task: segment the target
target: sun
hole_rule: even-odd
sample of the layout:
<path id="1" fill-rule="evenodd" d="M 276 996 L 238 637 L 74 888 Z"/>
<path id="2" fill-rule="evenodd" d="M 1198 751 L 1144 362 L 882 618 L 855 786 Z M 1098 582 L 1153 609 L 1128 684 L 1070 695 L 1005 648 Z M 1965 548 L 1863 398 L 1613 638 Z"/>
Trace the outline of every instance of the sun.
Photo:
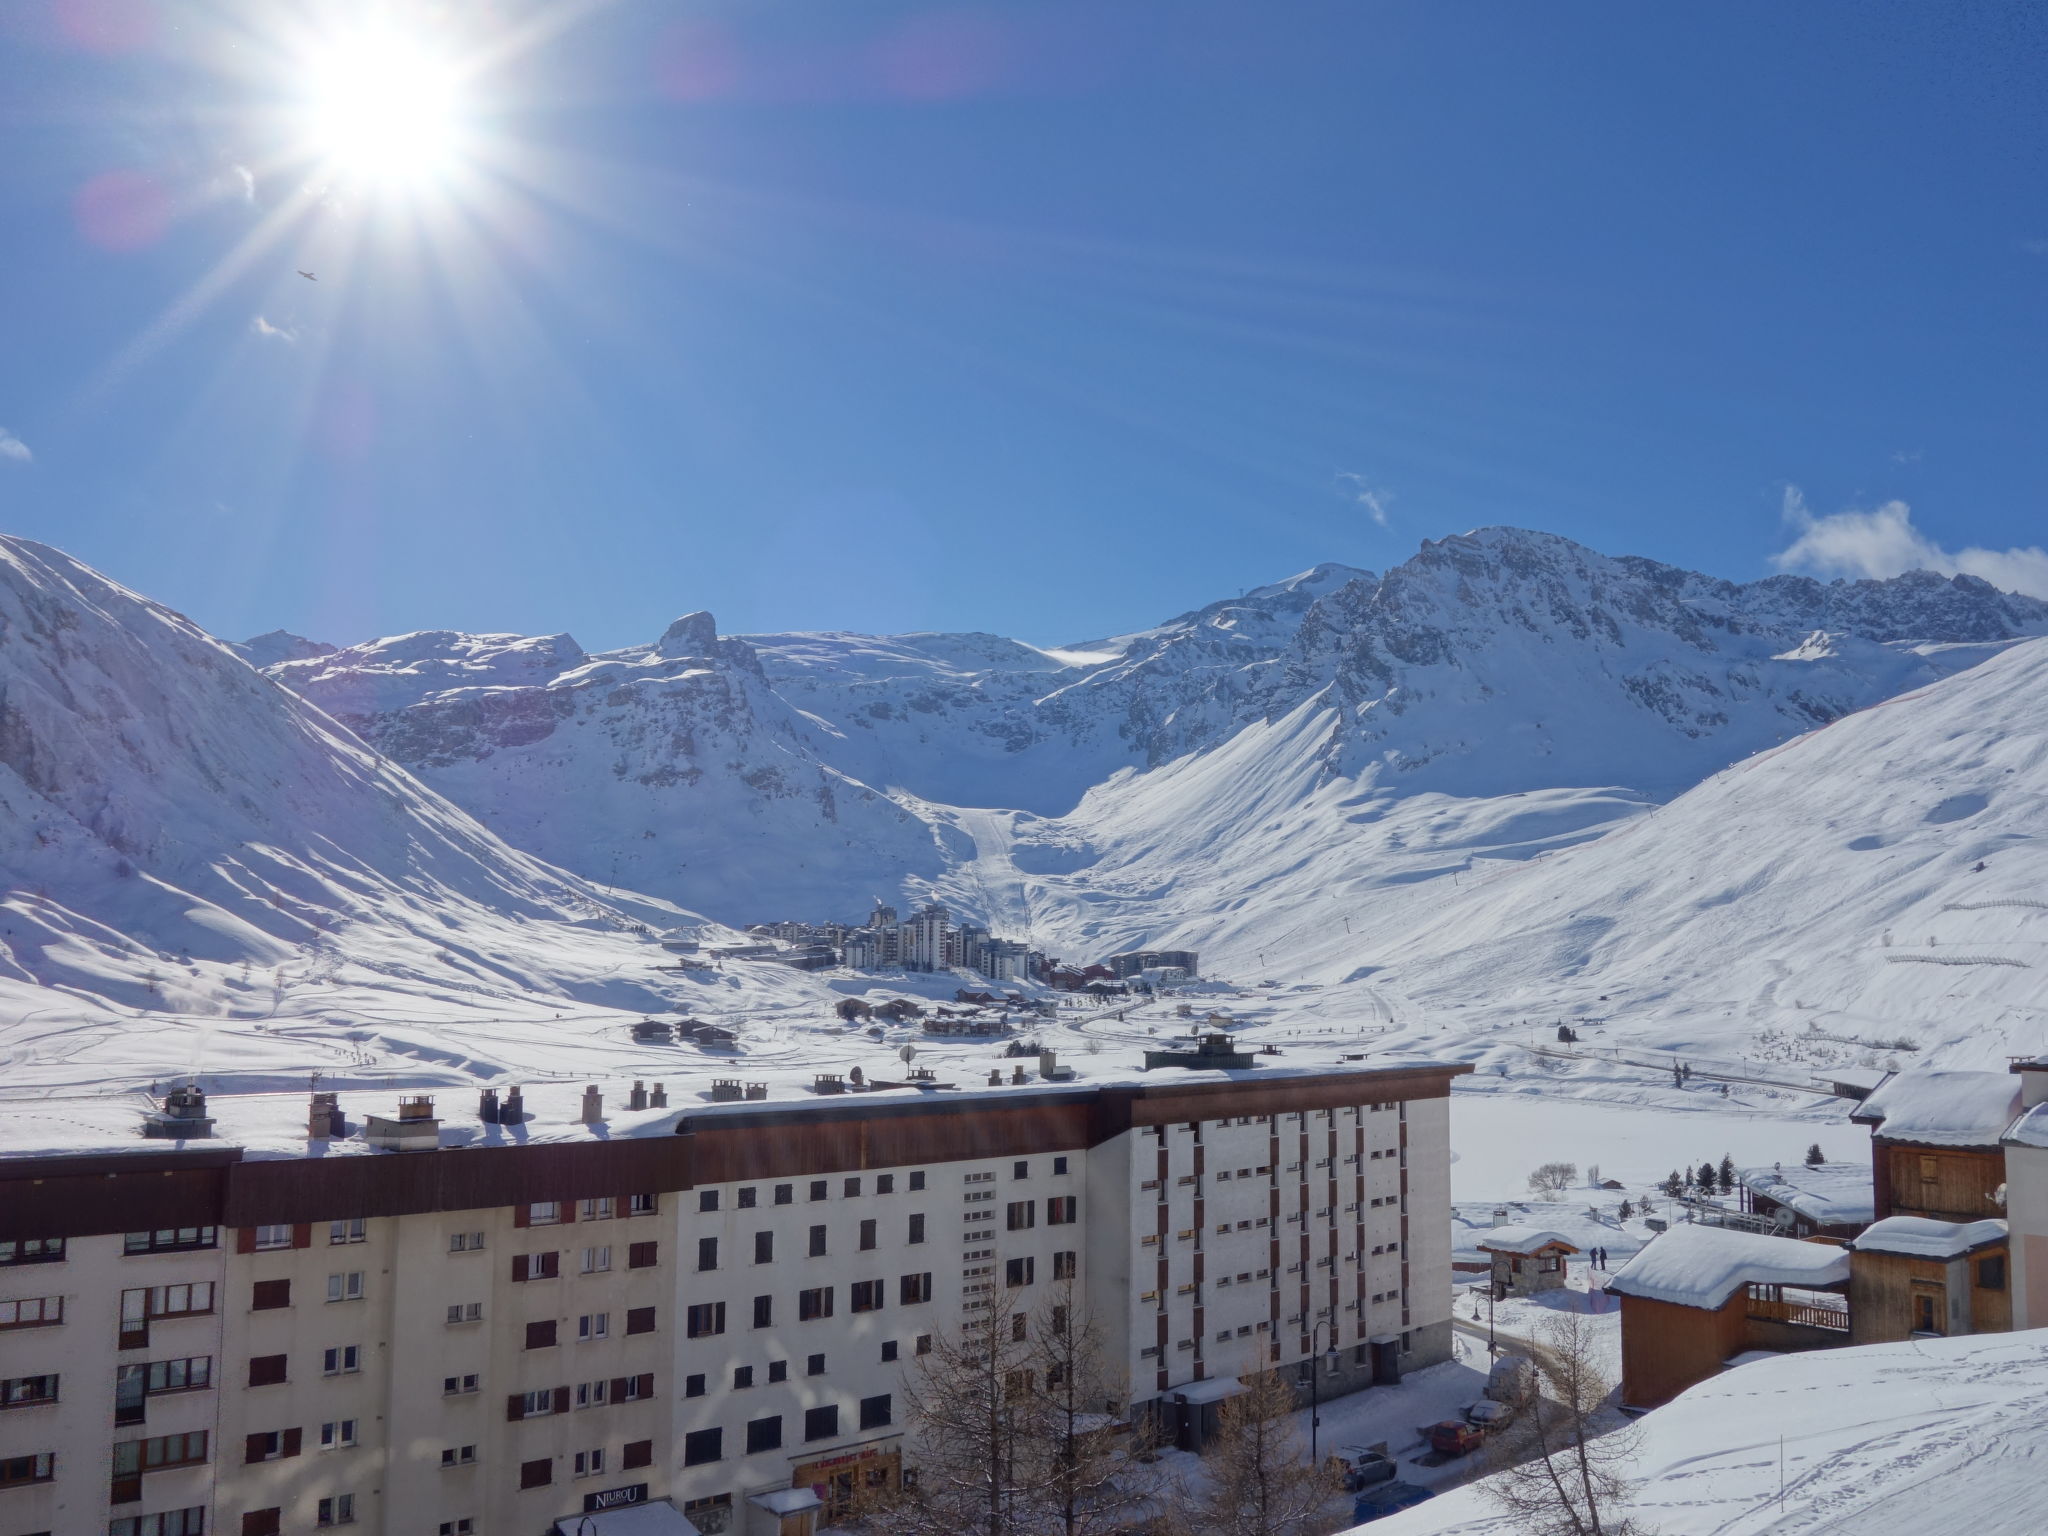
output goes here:
<path id="1" fill-rule="evenodd" d="M 461 156 L 464 121 L 460 73 L 454 64 L 419 40 L 396 30 L 378 29 L 323 40 L 310 59 L 305 99 L 305 124 L 310 154 L 331 172 L 357 182 L 386 185 L 421 184 L 442 177 Z"/>

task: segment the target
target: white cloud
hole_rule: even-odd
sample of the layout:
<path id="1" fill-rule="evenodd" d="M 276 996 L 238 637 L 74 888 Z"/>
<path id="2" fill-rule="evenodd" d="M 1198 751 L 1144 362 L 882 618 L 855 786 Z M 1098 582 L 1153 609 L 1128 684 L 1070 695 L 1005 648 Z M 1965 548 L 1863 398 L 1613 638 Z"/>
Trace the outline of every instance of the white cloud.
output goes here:
<path id="1" fill-rule="evenodd" d="M 1785 520 L 1798 535 L 1791 545 L 1771 558 L 1779 570 L 1797 570 L 1824 577 L 1885 578 L 1916 569 L 1977 576 L 2002 589 L 2048 599 L 2048 551 L 2036 546 L 1994 550 L 1974 546 L 1952 551 L 1942 547 L 1914 526 L 1908 504 L 1895 500 L 1869 510 L 1850 510 L 1819 517 L 1812 514 L 1798 488 L 1788 486 L 1784 498 Z"/>
<path id="2" fill-rule="evenodd" d="M 1375 524 L 1383 528 L 1388 527 L 1388 508 L 1394 499 L 1393 494 L 1385 489 L 1373 487 L 1362 475 L 1351 472 L 1340 472 L 1337 477 L 1353 500 L 1364 508 Z"/>
<path id="3" fill-rule="evenodd" d="M 289 329 L 273 325 L 263 316 L 259 314 L 252 321 L 250 328 L 253 334 L 289 343 L 297 341 L 297 333 Z"/>
<path id="4" fill-rule="evenodd" d="M 25 443 L 4 427 L 0 427 L 0 458 L 22 463 L 32 462 L 32 453 Z"/>

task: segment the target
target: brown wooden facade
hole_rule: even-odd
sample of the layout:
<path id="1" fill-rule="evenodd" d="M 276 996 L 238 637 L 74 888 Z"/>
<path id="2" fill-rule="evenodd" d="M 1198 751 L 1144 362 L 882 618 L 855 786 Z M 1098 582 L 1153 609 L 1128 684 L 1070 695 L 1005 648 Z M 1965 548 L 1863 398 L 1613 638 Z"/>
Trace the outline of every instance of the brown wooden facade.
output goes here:
<path id="1" fill-rule="evenodd" d="M 2005 1215 L 1995 1195 L 2006 1180 L 2004 1152 L 2000 1146 L 1968 1147 L 1937 1146 L 1887 1140 L 1881 1134 L 1873 1137 L 1873 1192 L 1877 1220 L 1903 1214 L 1959 1223 Z"/>
<path id="2" fill-rule="evenodd" d="M 1247 1075 L 1228 1081 L 1015 1089 L 999 1097 L 950 1095 L 702 1110 L 678 1115 L 673 1135 L 381 1153 L 333 1150 L 319 1141 L 305 1158 L 245 1157 L 240 1147 L 155 1148 L 78 1155 L 0 1159 L 0 1238 L 89 1236 L 185 1225 L 253 1226 L 521 1205 L 529 1202 L 687 1190 L 703 1184 L 1087 1149 L 1139 1126 L 1443 1097 L 1468 1066 L 1431 1064 L 1312 1074 Z"/>
<path id="3" fill-rule="evenodd" d="M 1953 1259 L 1925 1258 L 1859 1250 L 1853 1258 L 1850 1296 L 1852 1327 L 1850 1342 L 1858 1344 L 1902 1341 L 1910 1337 L 2009 1331 L 2011 1324 L 2010 1276 L 2006 1244 L 1990 1244 Z"/>
<path id="4" fill-rule="evenodd" d="M 1741 1286 L 1720 1308 L 1695 1307 L 1622 1294 L 1622 1405 L 1642 1410 L 1660 1406 L 1691 1386 L 1719 1373 L 1729 1359 L 1750 1349 L 1792 1351 L 1830 1347 L 1851 1342 L 1839 1309 L 1786 1298 L 1777 1286 Z"/>

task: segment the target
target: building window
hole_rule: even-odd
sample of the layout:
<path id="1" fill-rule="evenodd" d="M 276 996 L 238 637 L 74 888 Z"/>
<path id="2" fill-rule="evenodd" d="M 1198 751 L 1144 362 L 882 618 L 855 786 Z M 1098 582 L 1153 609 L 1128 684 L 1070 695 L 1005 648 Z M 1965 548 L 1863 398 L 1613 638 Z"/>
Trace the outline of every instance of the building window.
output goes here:
<path id="1" fill-rule="evenodd" d="M 1013 1178 L 1022 1180 L 1029 1178 L 1029 1161 L 1015 1161 L 1013 1165 Z"/>
<path id="2" fill-rule="evenodd" d="M 772 1326 L 773 1298 L 769 1295 L 761 1295 L 753 1298 L 753 1328 L 764 1328 Z"/>
<path id="3" fill-rule="evenodd" d="M 899 1303 L 903 1305 L 914 1305 L 930 1301 L 932 1293 L 932 1277 L 930 1272 L 901 1275 L 899 1282 Z"/>
<path id="4" fill-rule="evenodd" d="M 773 1200 L 774 1205 L 786 1205 L 793 1202 L 793 1185 L 785 1183 L 774 1185 Z"/>
<path id="5" fill-rule="evenodd" d="M 124 1253 L 130 1255 L 210 1249 L 217 1247 L 218 1228 L 214 1226 L 194 1226 L 127 1233 L 124 1237 Z"/>
<path id="6" fill-rule="evenodd" d="M 691 1339 L 721 1334 L 726 1330 L 725 1302 L 717 1302 L 693 1304 L 688 1307 L 686 1319 L 686 1333 Z"/>
<path id="7" fill-rule="evenodd" d="M 810 1181 L 808 1197 L 813 1202 L 822 1201 L 828 1199 L 828 1187 L 829 1181 L 824 1179 Z"/>
<path id="8" fill-rule="evenodd" d="M 926 1175 L 924 1171 L 911 1171 L 908 1176 L 908 1188 L 912 1191 L 920 1191 L 926 1188 Z"/>
<path id="9" fill-rule="evenodd" d="M 327 1301 L 332 1302 L 357 1301 L 364 1298 L 364 1271 L 353 1271 L 327 1276 Z"/>
<path id="10" fill-rule="evenodd" d="M 926 1230 L 926 1219 L 924 1213 L 913 1213 L 908 1216 L 907 1241 L 912 1244 L 919 1244 L 925 1242 Z"/>
<path id="11" fill-rule="evenodd" d="M 634 1216 L 657 1214 L 658 1209 L 658 1197 L 654 1194 L 636 1194 L 628 1197 L 629 1203 L 629 1215 Z"/>
<path id="12" fill-rule="evenodd" d="M 807 1355 L 807 1368 L 806 1375 L 811 1376 L 818 1376 L 826 1373 L 826 1356 L 822 1353 Z"/>
<path id="13" fill-rule="evenodd" d="M 732 1385 L 735 1390 L 751 1388 L 754 1384 L 754 1369 L 751 1365 L 735 1366 L 733 1373 Z"/>
<path id="14" fill-rule="evenodd" d="M 2002 1255 L 1991 1255 L 1978 1260 L 1976 1283 L 1980 1289 L 2002 1291 L 2006 1288 L 2006 1258 Z"/>
<path id="15" fill-rule="evenodd" d="M 647 1306 L 627 1309 L 625 1331 L 628 1336 L 649 1333 L 656 1331 L 656 1307 Z M 718 1306 L 718 1332 L 724 1332 L 724 1303 L 720 1302 Z"/>
<path id="16" fill-rule="evenodd" d="M 59 1377 L 55 1374 L 41 1374 L 0 1380 L 0 1408 L 6 1408 L 53 1403 L 59 1401 Z"/>
<path id="17" fill-rule="evenodd" d="M 577 1335 L 579 1341 L 585 1342 L 601 1340 L 609 1337 L 609 1313 L 602 1313 L 579 1315 Z"/>
<path id="18" fill-rule="evenodd" d="M 604 1379 L 580 1384 L 575 1388 L 575 1408 L 580 1409 L 602 1406 L 608 1401 L 609 1389 L 609 1382 Z"/>
<path id="19" fill-rule="evenodd" d="M 109 1536 L 204 1536 L 206 1512 L 204 1505 L 154 1514 L 119 1518 L 111 1521 L 108 1527 Z"/>
<path id="20" fill-rule="evenodd" d="M 809 1256 L 825 1256 L 827 1252 L 827 1228 L 823 1225 L 814 1225 L 809 1230 Z"/>
<path id="21" fill-rule="evenodd" d="M 838 1409 L 835 1404 L 807 1409 L 805 1413 L 805 1440 L 812 1441 L 835 1437 L 838 1433 Z"/>
<path id="22" fill-rule="evenodd" d="M 366 1242 L 366 1221 L 363 1217 L 329 1222 L 329 1245 L 337 1245 Z"/>
<path id="23" fill-rule="evenodd" d="M 876 1195 L 886 1195 L 894 1192 L 894 1175 L 885 1173 L 876 1175 Z"/>
<path id="24" fill-rule="evenodd" d="M 788 1362 L 784 1360 L 779 1360 L 768 1363 L 768 1380 L 770 1384 L 785 1382 L 788 1377 Z"/>
<path id="25" fill-rule="evenodd" d="M 357 1443 L 357 1422 L 353 1418 L 323 1423 L 320 1432 L 320 1448 L 324 1450 L 354 1447 Z"/>
<path id="26" fill-rule="evenodd" d="M 474 1536 L 474 1526 L 473 1517 L 459 1517 L 453 1520 L 439 1522 L 438 1536 Z"/>
<path id="27" fill-rule="evenodd" d="M 855 1175 L 844 1178 L 843 1185 L 843 1195 L 848 1198 L 857 1198 L 861 1192 L 861 1179 Z"/>
<path id="28" fill-rule="evenodd" d="M 859 1224 L 858 1248 L 864 1251 L 875 1249 L 877 1242 L 877 1223 L 875 1219 L 863 1219 Z"/>
<path id="29" fill-rule="evenodd" d="M 444 1395 L 466 1395 L 476 1393 L 479 1389 L 479 1377 L 474 1373 L 444 1378 Z"/>
<path id="30" fill-rule="evenodd" d="M 449 1235 L 448 1249 L 451 1253 L 482 1250 L 485 1246 L 485 1232 L 456 1232 Z"/>
<path id="31" fill-rule="evenodd" d="M 0 1267 L 37 1263 L 62 1262 L 66 1256 L 66 1239 L 61 1237 L 0 1240 Z"/>
<path id="32" fill-rule="evenodd" d="M 526 1461 L 521 1463 L 519 1487 L 524 1490 L 548 1486 L 552 1483 L 552 1457 Z"/>
<path id="33" fill-rule="evenodd" d="M 611 1271 L 612 1263 L 612 1249 L 608 1244 L 581 1249 L 581 1272 L 586 1275 Z"/>
<path id="34" fill-rule="evenodd" d="M 352 1492 L 318 1499 L 316 1510 L 316 1525 L 324 1527 L 352 1523 L 355 1517 Z"/>
<path id="35" fill-rule="evenodd" d="M 772 1231 L 761 1231 L 754 1234 L 754 1262 L 758 1264 L 773 1263 L 774 1235 Z"/>
<path id="36" fill-rule="evenodd" d="M 818 1287 L 804 1290 L 799 1293 L 799 1321 L 807 1321 L 833 1316 L 833 1287 Z"/>
<path id="37" fill-rule="evenodd" d="M 447 1307 L 446 1320 L 448 1325 L 462 1325 L 480 1322 L 483 1314 L 483 1305 L 480 1301 L 452 1304 Z"/>
<path id="38" fill-rule="evenodd" d="M 528 1322 L 525 1327 L 524 1349 L 531 1350 L 555 1347 L 557 1342 L 556 1321 L 551 1319 Z"/>
<path id="39" fill-rule="evenodd" d="M 525 1226 L 543 1226 L 561 1223 L 562 1215 L 561 1203 L 553 1201 L 544 1201 L 527 1204 Z"/>
<path id="40" fill-rule="evenodd" d="M 559 1277 L 559 1253 L 554 1250 L 537 1253 L 515 1255 L 512 1260 L 511 1277 L 514 1282 L 523 1282 L 533 1280 L 555 1279 Z"/>
<path id="41" fill-rule="evenodd" d="M 1029 1200 L 1009 1202 L 1007 1209 L 1007 1228 L 1013 1231 L 1030 1229 L 1035 1226 L 1036 1218 L 1035 1203 Z"/>
<path id="42" fill-rule="evenodd" d="M 685 1433 L 683 1463 L 686 1467 L 712 1463 L 722 1459 L 722 1429 L 714 1427 Z"/>
<path id="43" fill-rule="evenodd" d="M 697 1267 L 698 1272 L 715 1271 L 718 1267 L 718 1238 L 714 1237 L 703 1237 L 698 1240 Z"/>
<path id="44" fill-rule="evenodd" d="M 566 1389 L 546 1388 L 540 1388 L 517 1394 L 508 1413 L 508 1420 L 514 1421 L 550 1415 L 558 1410 L 567 1411 Z"/>
<path id="45" fill-rule="evenodd" d="M 1018 1287 L 1033 1284 L 1035 1280 L 1035 1259 L 1029 1256 L 1008 1259 L 1006 1265 L 1005 1282 L 1007 1286 Z"/>
<path id="46" fill-rule="evenodd" d="M 850 1310 L 856 1314 L 880 1309 L 884 1305 L 885 1285 L 881 1279 L 853 1282 L 850 1287 Z"/>
<path id="47" fill-rule="evenodd" d="M 359 1371 L 360 1347 L 355 1345 L 327 1348 L 323 1354 L 323 1375 L 333 1375 L 355 1373 Z"/>
<path id="48" fill-rule="evenodd" d="M 255 1226 L 252 1247 L 254 1251 L 269 1251 L 292 1248 L 293 1244 L 293 1227 L 289 1224 L 267 1224 Z"/>
<path id="49" fill-rule="evenodd" d="M 899 1347 L 897 1341 L 891 1340 L 882 1342 L 880 1357 L 883 1364 L 897 1361 L 899 1357 Z"/>
<path id="50" fill-rule="evenodd" d="M 576 1452 L 574 1456 L 574 1476 L 581 1477 L 602 1474 L 605 1469 L 605 1451 L 602 1447 L 589 1450 Z"/>
<path id="51" fill-rule="evenodd" d="M 689 1398 L 704 1396 L 707 1389 L 707 1377 L 702 1373 L 691 1373 L 685 1377 L 685 1388 L 684 1397 Z"/>
<path id="52" fill-rule="evenodd" d="M 747 1425 L 747 1453 L 754 1454 L 776 1450 L 782 1446 L 782 1418 L 778 1415 L 749 1421 Z"/>
<path id="53" fill-rule="evenodd" d="M 755 1186 L 745 1186 L 738 1189 L 736 1201 L 737 1207 L 742 1209 L 755 1208 L 757 1204 L 757 1190 Z"/>
<path id="54" fill-rule="evenodd" d="M 859 1416 L 860 1428 L 864 1430 L 886 1426 L 892 1422 L 891 1394 L 881 1394 L 860 1399 Z"/>
<path id="55" fill-rule="evenodd" d="M 654 1267 L 658 1264 L 658 1242 L 653 1240 L 630 1243 L 628 1251 L 628 1267 L 634 1269 Z"/>
<path id="56" fill-rule="evenodd" d="M 1072 1280 L 1077 1277 L 1077 1253 L 1073 1251 L 1061 1251 L 1053 1254 L 1053 1277 L 1055 1281 Z"/>
<path id="57" fill-rule="evenodd" d="M 1064 1175 L 1068 1173 L 1068 1158 L 1064 1156 L 1056 1156 L 1053 1160 L 1053 1167 L 1052 1171 L 1054 1175 Z"/>
<path id="58" fill-rule="evenodd" d="M 440 1453 L 440 1465 L 444 1468 L 473 1465 L 477 1458 L 476 1448 L 473 1444 L 463 1446 L 443 1448 Z"/>
<path id="59" fill-rule="evenodd" d="M 587 1221 L 615 1219 L 617 1208 L 616 1197 L 607 1196 L 583 1199 L 579 1205 L 580 1218 Z"/>
<path id="60" fill-rule="evenodd" d="M 301 1448 L 301 1431 L 297 1428 L 251 1433 L 245 1439 L 245 1464 L 255 1464 L 299 1455 Z"/>
<path id="61" fill-rule="evenodd" d="M 626 1443 L 622 1448 L 621 1466 L 624 1471 L 652 1465 L 652 1440 L 641 1440 Z"/>
<path id="62" fill-rule="evenodd" d="M 63 1298 L 58 1296 L 0 1301 L 0 1329 L 59 1325 L 63 1320 Z"/>
<path id="63" fill-rule="evenodd" d="M 255 1387 L 284 1383 L 287 1379 L 287 1355 L 276 1354 L 250 1358 L 248 1365 L 248 1386 Z"/>
<path id="64" fill-rule="evenodd" d="M 932 1335 L 919 1335 L 915 1342 L 915 1354 L 921 1356 L 931 1354 L 933 1345 Z"/>
<path id="65" fill-rule="evenodd" d="M 1070 1195 L 1050 1197 L 1046 1200 L 1048 1225 L 1073 1224 L 1077 1219 L 1078 1198 Z"/>
<path id="66" fill-rule="evenodd" d="M 699 1212 L 717 1212 L 720 1207 L 720 1192 L 715 1189 L 700 1190 L 699 1197 Z"/>

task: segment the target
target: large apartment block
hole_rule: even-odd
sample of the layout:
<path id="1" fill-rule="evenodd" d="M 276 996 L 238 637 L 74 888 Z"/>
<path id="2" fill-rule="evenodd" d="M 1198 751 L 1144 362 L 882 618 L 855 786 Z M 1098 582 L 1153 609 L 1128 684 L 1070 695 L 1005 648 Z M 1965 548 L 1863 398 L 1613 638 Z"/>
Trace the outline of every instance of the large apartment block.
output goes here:
<path id="1" fill-rule="evenodd" d="M 220 1140 L 138 1141 L 122 1150 L 0 1159 L 0 1536 L 263 1536 L 338 1528 L 400 1536 L 604 1535 L 613 1511 L 739 1536 L 808 1536 L 864 1487 L 891 1484 L 917 1460 L 902 1423 L 904 1375 L 934 1338 L 1015 1326 L 1053 1286 L 1071 1281 L 1129 1381 L 1137 1414 L 1196 1445 L 1239 1375 L 1266 1365 L 1327 1372 L 1324 1395 L 1390 1380 L 1450 1353 L 1447 1103 L 1453 1064 L 1414 1063 L 1371 1068 L 1153 1074 L 1136 1082 L 721 1103 L 589 1123 L 416 1127 L 406 1150 L 372 1150 L 359 1135 L 305 1138 L 294 1152 L 234 1144 L 239 1100 L 215 1098 Z"/>

